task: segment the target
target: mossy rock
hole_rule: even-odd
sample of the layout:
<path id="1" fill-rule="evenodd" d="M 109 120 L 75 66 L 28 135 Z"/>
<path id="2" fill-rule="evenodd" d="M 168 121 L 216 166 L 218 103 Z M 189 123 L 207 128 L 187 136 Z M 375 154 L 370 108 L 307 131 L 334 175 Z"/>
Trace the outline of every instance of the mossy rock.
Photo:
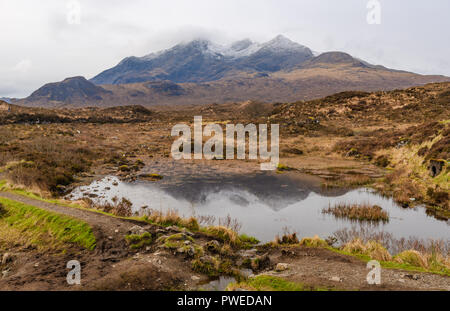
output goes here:
<path id="1" fill-rule="evenodd" d="M 165 240 L 168 241 L 187 241 L 194 242 L 194 239 L 185 233 L 181 232 L 182 233 L 177 233 L 167 237 Z"/>
<path id="2" fill-rule="evenodd" d="M 125 240 L 131 245 L 130 248 L 135 249 L 140 249 L 146 246 L 147 246 L 151 245 L 152 241 L 153 241 L 152 236 L 149 232 L 146 232 L 141 235 L 134 234 L 125 236 Z"/>

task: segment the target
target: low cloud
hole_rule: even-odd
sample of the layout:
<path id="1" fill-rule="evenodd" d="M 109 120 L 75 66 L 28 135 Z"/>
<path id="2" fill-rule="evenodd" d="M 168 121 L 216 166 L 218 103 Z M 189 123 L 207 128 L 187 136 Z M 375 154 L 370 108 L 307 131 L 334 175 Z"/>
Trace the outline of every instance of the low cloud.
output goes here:
<path id="1" fill-rule="evenodd" d="M 14 71 L 23 74 L 28 73 L 32 66 L 32 61 L 28 59 L 24 59 L 20 61 L 11 69 Z"/>

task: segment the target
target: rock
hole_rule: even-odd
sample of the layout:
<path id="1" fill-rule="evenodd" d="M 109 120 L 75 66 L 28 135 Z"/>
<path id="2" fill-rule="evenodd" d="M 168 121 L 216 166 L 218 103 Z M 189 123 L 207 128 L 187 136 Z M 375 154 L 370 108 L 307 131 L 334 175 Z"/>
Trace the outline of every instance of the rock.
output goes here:
<path id="1" fill-rule="evenodd" d="M 398 279 L 398 282 L 403 283 L 405 283 L 405 280 L 403 279 Z"/>
<path id="2" fill-rule="evenodd" d="M 182 232 L 189 236 L 193 237 L 194 235 L 194 234 L 185 228 L 184 229 L 183 227 Z"/>
<path id="3" fill-rule="evenodd" d="M 4 265 L 9 263 L 13 261 L 14 260 L 14 256 L 10 253 L 5 253 L 2 258 L 1 264 L 2 263 Z"/>
<path id="4" fill-rule="evenodd" d="M 184 246 L 186 247 L 181 247 L 177 249 L 177 253 L 184 254 L 188 257 L 193 257 L 195 254 L 195 250 L 193 246 Z"/>
<path id="5" fill-rule="evenodd" d="M 208 242 L 207 242 L 205 246 L 207 250 L 214 253 L 218 253 L 220 250 L 220 244 L 217 240 L 213 240 Z"/>
<path id="6" fill-rule="evenodd" d="M 180 232 L 181 230 L 179 227 L 175 226 L 171 226 L 167 227 L 167 230 L 172 231 Z"/>
<path id="7" fill-rule="evenodd" d="M 275 270 L 278 272 L 281 272 L 286 270 L 289 269 L 289 265 L 286 263 L 278 263 L 276 266 Z"/>
<path id="8" fill-rule="evenodd" d="M 191 275 L 191 279 L 194 281 L 196 281 L 200 280 L 200 277 L 194 275 L 192 277 Z"/>
<path id="9" fill-rule="evenodd" d="M 146 231 L 143 227 L 136 225 L 132 227 L 129 230 L 130 234 L 139 235 L 141 235 L 145 233 Z"/>
<path id="10" fill-rule="evenodd" d="M 9 274 L 9 270 L 6 270 L 2 271 L 2 278 L 6 278 Z"/>
<path id="11" fill-rule="evenodd" d="M 419 280 L 420 278 L 420 276 L 415 274 L 406 274 L 405 277 L 406 277 L 413 280 Z"/>
<path id="12" fill-rule="evenodd" d="M 360 155 L 359 151 L 353 148 L 352 148 L 346 153 L 346 157 L 359 157 Z"/>
<path id="13" fill-rule="evenodd" d="M 284 249 L 283 248 L 281 252 L 283 256 L 293 256 L 291 257 L 295 256 L 295 252 L 291 250 Z"/>
<path id="14" fill-rule="evenodd" d="M 332 277 L 328 280 L 335 282 L 341 282 L 342 281 L 341 278 L 337 277 L 338 276 L 334 276 Z"/>
<path id="15" fill-rule="evenodd" d="M 257 249 L 251 249 L 249 250 L 244 250 L 239 252 L 240 255 L 244 258 L 250 258 L 255 257 L 257 253 Z"/>

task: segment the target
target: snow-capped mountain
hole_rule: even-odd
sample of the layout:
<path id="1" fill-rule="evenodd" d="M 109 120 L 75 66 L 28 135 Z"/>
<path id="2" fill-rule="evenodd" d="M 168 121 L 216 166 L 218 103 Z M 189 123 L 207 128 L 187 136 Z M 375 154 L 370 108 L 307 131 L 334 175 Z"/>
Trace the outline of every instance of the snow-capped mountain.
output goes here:
<path id="1" fill-rule="evenodd" d="M 220 45 L 208 40 L 197 40 L 179 44 L 169 49 L 139 57 L 127 57 L 116 66 L 101 73 L 89 81 L 80 76 L 44 85 L 27 98 L 13 101 L 13 104 L 29 106 L 62 107 L 110 106 L 129 104 L 143 105 L 202 104 L 238 102 L 250 99 L 265 102 L 285 102 L 317 98 L 343 91 L 355 90 L 368 91 L 402 88 L 433 82 L 450 81 L 450 77 L 438 76 L 425 76 L 386 68 L 380 65 L 374 65 L 343 52 L 337 51 L 317 53 L 282 36 L 278 36 L 268 42 L 258 43 L 247 39 L 235 42 L 229 45 Z"/>
<path id="2" fill-rule="evenodd" d="M 313 57 L 312 51 L 308 48 L 292 41 L 281 35 L 265 43 L 257 43 L 247 39 L 235 42 L 226 46 L 217 44 L 208 40 L 201 39 L 179 44 L 170 49 L 140 57 L 127 57 L 116 66 L 101 73 L 90 80 L 97 84 L 121 84 L 160 80 L 168 80 L 179 83 L 188 82 L 201 82 L 218 80 L 233 72 L 239 71 L 252 72 L 271 72 L 290 69 Z"/>

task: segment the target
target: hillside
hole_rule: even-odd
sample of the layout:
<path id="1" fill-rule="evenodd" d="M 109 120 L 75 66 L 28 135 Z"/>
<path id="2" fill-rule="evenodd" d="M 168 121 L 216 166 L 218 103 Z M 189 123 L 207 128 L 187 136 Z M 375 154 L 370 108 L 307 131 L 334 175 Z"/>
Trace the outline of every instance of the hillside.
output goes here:
<path id="1" fill-rule="evenodd" d="M 46 84 L 31 94 L 27 99 L 28 102 L 39 103 L 45 103 L 45 106 L 50 106 L 54 103 L 65 105 L 76 105 L 77 103 L 102 101 L 104 95 L 110 94 L 110 92 L 89 82 L 83 77 L 71 77 L 73 78 L 68 78 L 60 82 Z"/>
<path id="2" fill-rule="evenodd" d="M 309 100 L 319 98 L 343 91 L 371 91 L 400 89 L 422 85 L 432 82 L 441 82 L 450 81 L 450 78 L 441 76 L 425 76 L 404 72 L 389 71 L 370 68 L 361 68 L 343 64 L 339 65 L 329 65 L 325 68 L 321 67 L 309 68 L 301 68 L 287 72 L 277 72 L 265 77 L 254 75 L 239 76 L 211 82 L 197 83 L 175 83 L 168 81 L 145 82 L 129 84 L 96 86 L 89 81 L 90 88 L 95 87 L 97 91 L 91 96 L 79 96 L 85 92 L 82 88 L 74 92 L 74 96 L 67 92 L 64 100 L 54 100 L 67 89 L 64 85 L 60 91 L 57 83 L 52 85 L 51 91 L 45 96 L 39 96 L 35 94 L 27 98 L 13 101 L 16 104 L 25 106 L 55 108 L 86 107 L 92 106 L 101 107 L 128 105 L 158 106 L 177 105 L 189 105 L 196 104 L 205 105 L 215 103 L 220 104 L 250 100 L 265 102 L 291 102 L 299 100 Z"/>

